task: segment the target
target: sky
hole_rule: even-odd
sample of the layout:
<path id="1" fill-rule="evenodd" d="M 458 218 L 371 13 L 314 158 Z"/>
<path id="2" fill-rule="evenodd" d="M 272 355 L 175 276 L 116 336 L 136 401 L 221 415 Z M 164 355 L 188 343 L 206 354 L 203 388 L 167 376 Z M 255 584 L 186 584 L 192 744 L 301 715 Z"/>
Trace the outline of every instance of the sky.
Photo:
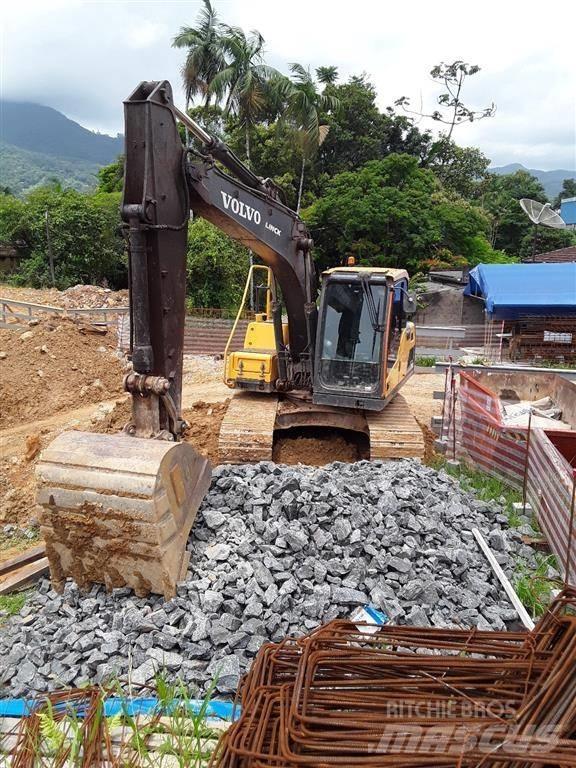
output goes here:
<path id="1" fill-rule="evenodd" d="M 434 64 L 461 59 L 481 66 L 481 72 L 467 81 L 463 101 L 476 109 L 495 103 L 498 110 L 493 118 L 458 127 L 453 137 L 462 145 L 479 147 L 497 166 L 515 162 L 542 170 L 576 168 L 576 0 L 560 0 L 546 5 L 539 0 L 436 0 L 342 2 L 338 0 L 213 0 L 223 22 L 259 30 L 266 40 L 266 62 L 286 73 L 290 62 L 297 61 L 307 66 L 338 65 L 341 80 L 365 72 L 377 88 L 379 106 L 383 109 L 400 96 L 410 96 L 413 104 L 431 112 L 440 91 L 428 75 Z M 169 79 L 175 88 L 176 100 L 183 106 L 180 71 L 185 52 L 171 48 L 171 40 L 182 25 L 194 24 L 201 0 L 10 0 L 0 1 L 1 46 L 0 61 L 0 96 L 5 99 L 35 102 L 54 107 L 86 127 L 114 135 L 122 130 L 122 102 L 141 80 Z M 420 128 L 437 128 L 437 124 L 421 119 Z"/>

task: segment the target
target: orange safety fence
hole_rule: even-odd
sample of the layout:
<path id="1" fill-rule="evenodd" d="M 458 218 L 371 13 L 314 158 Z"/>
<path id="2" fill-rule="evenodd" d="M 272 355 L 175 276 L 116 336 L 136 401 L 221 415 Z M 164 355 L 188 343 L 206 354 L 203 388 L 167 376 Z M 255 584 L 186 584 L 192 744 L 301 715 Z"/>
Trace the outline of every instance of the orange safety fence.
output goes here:
<path id="1" fill-rule="evenodd" d="M 524 501 L 530 503 L 565 576 L 566 583 L 576 585 L 576 535 L 575 506 L 576 471 L 576 431 L 533 429 L 527 427 L 507 426 L 503 420 L 503 409 L 498 395 L 474 379 L 473 375 L 462 371 L 457 378 L 455 371 L 450 370 L 446 377 L 443 418 L 441 437 L 446 446 L 447 456 L 455 458 L 498 479 L 522 492 Z"/>

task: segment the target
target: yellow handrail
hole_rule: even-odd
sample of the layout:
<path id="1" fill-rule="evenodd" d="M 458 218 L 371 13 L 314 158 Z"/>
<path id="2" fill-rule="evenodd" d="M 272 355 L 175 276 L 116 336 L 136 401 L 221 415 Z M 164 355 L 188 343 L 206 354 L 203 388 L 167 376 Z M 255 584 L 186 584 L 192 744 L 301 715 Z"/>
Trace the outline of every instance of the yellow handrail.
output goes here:
<path id="1" fill-rule="evenodd" d="M 272 276 L 269 266 L 254 264 L 250 266 L 247 279 L 239 309 L 230 334 L 224 352 L 224 383 L 227 379 L 227 366 L 230 346 L 246 303 L 249 289 L 251 285 L 252 275 L 255 270 L 265 270 L 267 273 L 267 286 L 268 284 L 266 311 L 267 311 L 267 320 L 270 316 L 270 288 Z"/>

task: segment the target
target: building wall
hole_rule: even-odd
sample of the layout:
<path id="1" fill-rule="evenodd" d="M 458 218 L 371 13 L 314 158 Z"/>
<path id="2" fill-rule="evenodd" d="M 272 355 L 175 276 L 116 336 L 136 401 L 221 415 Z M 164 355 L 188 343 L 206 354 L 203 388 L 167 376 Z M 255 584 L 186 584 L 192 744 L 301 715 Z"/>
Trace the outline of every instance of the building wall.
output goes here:
<path id="1" fill-rule="evenodd" d="M 576 197 L 574 198 L 568 198 L 561 201 L 560 215 L 568 227 L 572 229 L 576 228 Z"/>
<path id="2" fill-rule="evenodd" d="M 418 311 L 415 322 L 420 325 L 441 326 L 484 325 L 484 301 L 463 295 L 463 286 L 448 286 L 432 284 L 421 298 L 426 303 L 426 307 Z"/>

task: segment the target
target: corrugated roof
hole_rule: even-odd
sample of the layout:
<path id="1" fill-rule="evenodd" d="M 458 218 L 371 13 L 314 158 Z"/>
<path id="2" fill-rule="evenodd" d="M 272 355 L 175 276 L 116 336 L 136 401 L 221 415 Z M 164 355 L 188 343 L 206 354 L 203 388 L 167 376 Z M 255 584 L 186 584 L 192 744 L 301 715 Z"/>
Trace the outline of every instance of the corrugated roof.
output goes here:
<path id="1" fill-rule="evenodd" d="M 536 254 L 533 259 L 529 257 L 523 260 L 526 263 L 534 262 L 541 263 L 553 263 L 576 262 L 576 246 L 569 246 L 544 253 Z"/>

